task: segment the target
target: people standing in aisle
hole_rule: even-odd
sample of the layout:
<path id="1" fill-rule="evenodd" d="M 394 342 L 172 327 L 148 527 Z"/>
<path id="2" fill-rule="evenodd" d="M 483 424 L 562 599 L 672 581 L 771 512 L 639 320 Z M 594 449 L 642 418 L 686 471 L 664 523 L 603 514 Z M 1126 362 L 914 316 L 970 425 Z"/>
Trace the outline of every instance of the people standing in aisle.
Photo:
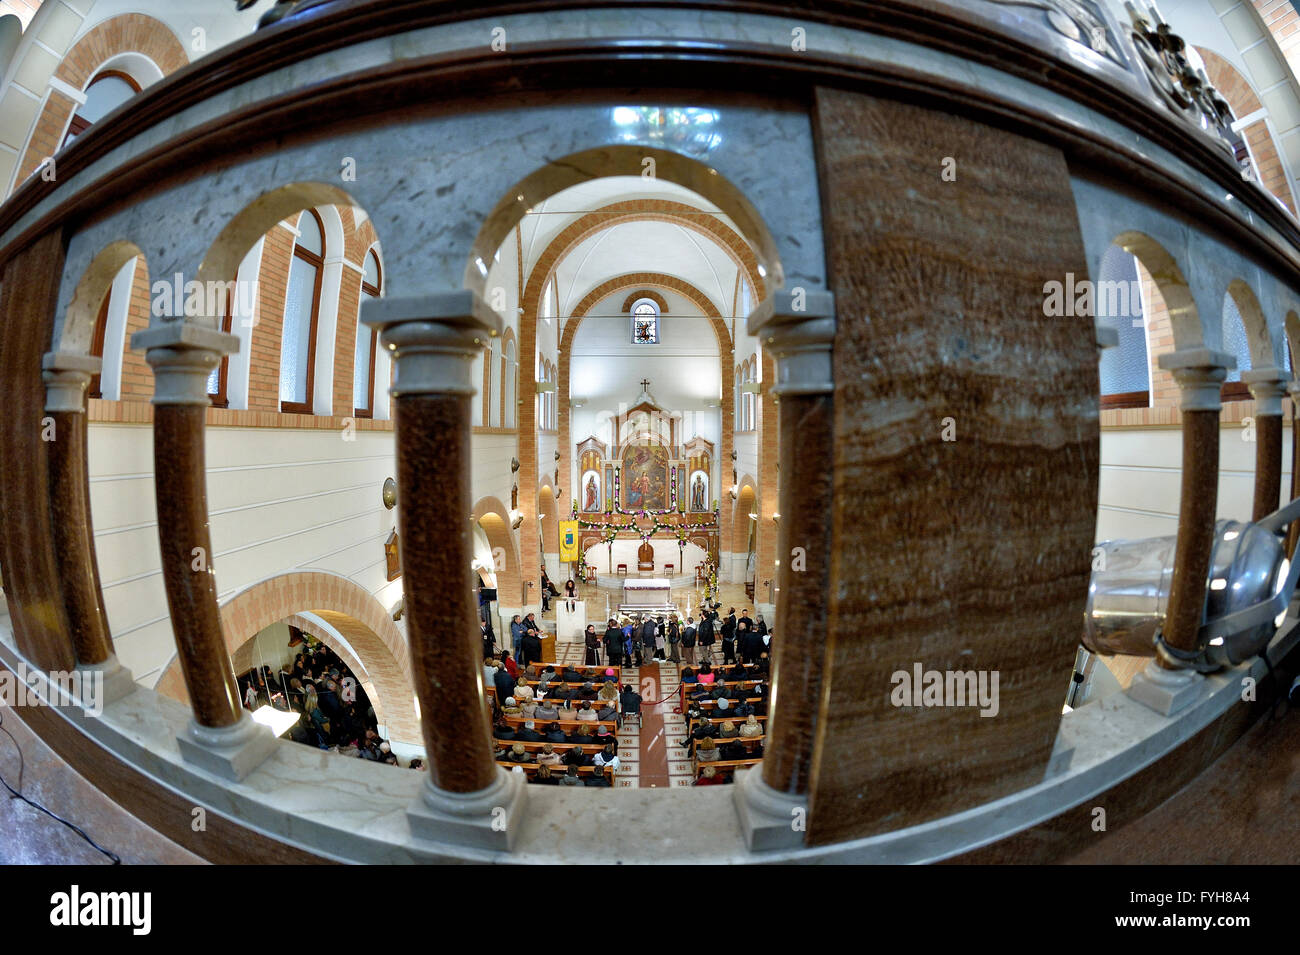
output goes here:
<path id="1" fill-rule="evenodd" d="M 525 627 L 520 614 L 515 614 L 512 619 L 510 626 L 512 645 L 512 650 L 515 657 L 518 658 L 520 650 Z"/>
<path id="2" fill-rule="evenodd" d="M 681 638 L 681 644 L 684 662 L 692 665 L 696 662 L 695 657 L 695 652 L 697 633 L 693 617 L 688 616 L 685 627 L 682 631 Z"/>
<path id="3" fill-rule="evenodd" d="M 600 639 L 595 631 L 594 624 L 588 624 L 584 632 L 584 643 L 586 651 L 585 660 L 585 665 L 590 666 L 600 665 L 599 657 Z"/>
<path id="4" fill-rule="evenodd" d="M 621 666 L 622 654 L 623 633 L 618 627 L 615 619 L 611 618 L 608 622 L 603 641 L 609 666 L 616 667 Z"/>

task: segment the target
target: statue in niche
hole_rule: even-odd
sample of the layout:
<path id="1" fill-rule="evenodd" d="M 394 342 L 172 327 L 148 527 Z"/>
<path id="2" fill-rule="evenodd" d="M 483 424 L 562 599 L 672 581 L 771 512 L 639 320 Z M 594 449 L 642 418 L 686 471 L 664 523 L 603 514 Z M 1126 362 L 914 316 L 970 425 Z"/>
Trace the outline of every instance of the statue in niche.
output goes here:
<path id="1" fill-rule="evenodd" d="M 599 510 L 599 489 L 596 475 L 592 472 L 589 476 L 585 485 L 583 510 L 589 512 L 595 511 Z"/>
<path id="2" fill-rule="evenodd" d="M 706 490 L 704 481 L 702 475 L 697 474 L 691 486 L 691 500 L 690 509 L 693 511 L 704 511 L 706 508 Z"/>

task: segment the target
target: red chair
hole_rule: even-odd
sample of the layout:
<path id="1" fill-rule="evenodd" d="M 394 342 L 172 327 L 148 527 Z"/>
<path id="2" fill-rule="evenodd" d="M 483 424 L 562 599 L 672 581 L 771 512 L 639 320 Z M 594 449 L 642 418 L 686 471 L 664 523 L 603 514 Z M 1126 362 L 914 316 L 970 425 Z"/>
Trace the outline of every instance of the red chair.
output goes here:
<path id="1" fill-rule="evenodd" d="M 666 563 L 664 566 L 664 574 L 669 577 L 673 576 L 674 567 L 675 565 L 671 563 Z"/>
<path id="2" fill-rule="evenodd" d="M 627 564 L 623 563 L 617 564 L 617 573 L 622 576 L 627 576 L 628 571 Z"/>

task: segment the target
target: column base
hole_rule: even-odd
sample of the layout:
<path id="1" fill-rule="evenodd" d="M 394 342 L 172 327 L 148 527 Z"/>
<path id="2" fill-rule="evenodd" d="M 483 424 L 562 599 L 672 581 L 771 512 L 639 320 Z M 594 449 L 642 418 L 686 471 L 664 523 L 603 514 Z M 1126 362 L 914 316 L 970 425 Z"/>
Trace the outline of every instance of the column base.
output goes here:
<path id="1" fill-rule="evenodd" d="M 272 754 L 278 741 L 267 728 L 253 721 L 247 712 L 242 712 L 239 722 L 228 727 L 214 728 L 201 726 L 192 720 L 184 732 L 176 737 L 182 757 L 187 761 L 215 775 L 234 781 L 239 781 L 245 778 Z"/>
<path id="2" fill-rule="evenodd" d="M 803 847 L 808 804 L 807 796 L 793 795 L 777 791 L 763 781 L 760 770 L 756 768 L 737 772 L 733 790 L 739 820 L 749 849 L 755 851 Z"/>
<path id="3" fill-rule="evenodd" d="M 522 811 L 526 801 L 526 776 L 522 773 L 509 772 L 498 766 L 495 780 L 487 788 L 471 793 L 454 793 L 437 788 L 427 779 L 416 802 L 407 809 L 407 818 L 413 836 L 429 841 L 479 849 L 505 852 L 512 850 L 522 819 Z"/>
<path id="4" fill-rule="evenodd" d="M 1144 670 L 1133 678 L 1127 692 L 1130 698 L 1166 716 L 1171 715 L 1189 706 L 1199 697 L 1205 678 L 1194 670 L 1172 670 L 1162 667 L 1153 659 Z"/>
<path id="5" fill-rule="evenodd" d="M 115 655 L 110 655 L 106 661 L 94 664 L 78 664 L 76 669 L 81 672 L 83 681 L 89 677 L 95 681 L 97 698 L 92 707 L 88 705 L 87 710 L 91 715 L 99 715 L 104 706 L 121 699 L 135 691 L 136 685 L 130 671 L 121 665 Z M 94 674 L 102 674 L 102 684 L 99 677 Z"/>

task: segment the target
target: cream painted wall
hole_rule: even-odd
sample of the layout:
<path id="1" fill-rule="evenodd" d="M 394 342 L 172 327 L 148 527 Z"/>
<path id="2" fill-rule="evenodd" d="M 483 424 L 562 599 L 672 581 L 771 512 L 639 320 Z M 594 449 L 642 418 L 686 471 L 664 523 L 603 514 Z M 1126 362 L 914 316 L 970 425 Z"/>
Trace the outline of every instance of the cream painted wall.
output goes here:
<path id="1" fill-rule="evenodd" d="M 1181 430 L 1171 428 L 1103 430 L 1101 440 L 1100 490 L 1096 540 L 1174 535 L 1177 529 L 1181 475 Z M 1244 429 L 1235 423 L 1220 430 L 1220 473 L 1217 514 L 1220 519 L 1250 520 L 1252 509 L 1256 445 L 1243 439 Z M 1291 444 L 1289 427 L 1284 435 L 1282 484 L 1284 492 L 1291 487 Z"/>
<path id="2" fill-rule="evenodd" d="M 387 582 L 382 544 L 395 524 L 395 514 L 384 509 L 379 495 L 384 479 L 394 472 L 393 435 L 389 432 L 356 432 L 356 441 L 344 441 L 336 430 L 207 428 L 208 492 L 213 554 L 219 597 L 222 601 L 260 580 L 294 570 L 323 570 L 347 576 L 390 608 L 401 596 L 400 582 Z M 151 427 L 136 425 L 92 424 L 89 434 L 89 468 L 95 541 L 107 612 L 118 655 L 140 683 L 152 686 L 175 652 L 161 575 L 155 511 Z"/>

